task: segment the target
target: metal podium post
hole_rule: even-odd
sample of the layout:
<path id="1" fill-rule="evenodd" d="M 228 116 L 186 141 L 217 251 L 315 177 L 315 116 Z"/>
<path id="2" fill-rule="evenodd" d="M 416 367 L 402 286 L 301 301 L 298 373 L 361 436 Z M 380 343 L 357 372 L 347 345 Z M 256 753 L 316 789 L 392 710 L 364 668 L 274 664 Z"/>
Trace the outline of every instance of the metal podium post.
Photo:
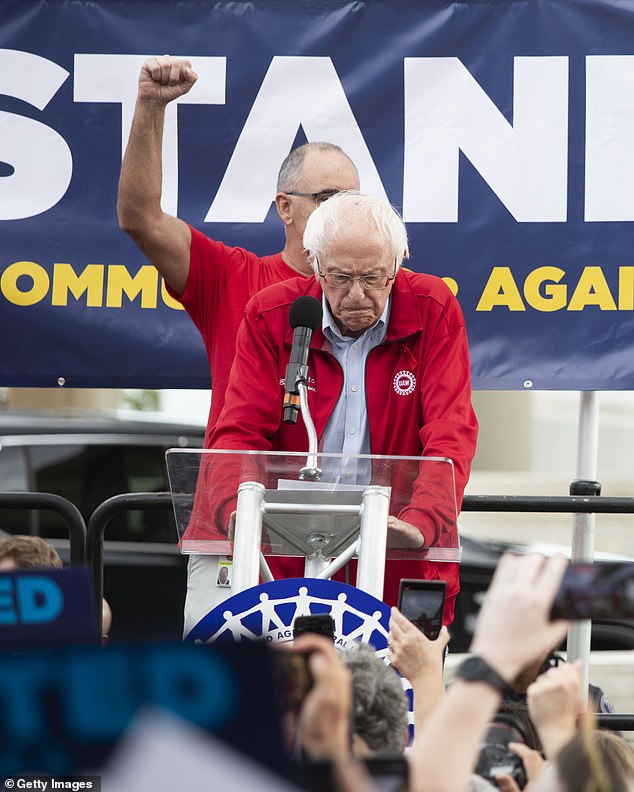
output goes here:
<path id="1" fill-rule="evenodd" d="M 389 492 L 385 487 L 371 486 L 363 490 L 362 499 L 360 530 L 360 544 L 358 556 L 357 587 L 379 599 L 383 600 L 383 594 L 387 537 L 387 521 L 389 510 L 390 497 Z"/>
<path id="2" fill-rule="evenodd" d="M 301 503 L 279 500 L 280 491 L 267 492 L 262 484 L 250 481 L 239 485 L 234 540 L 232 593 L 236 594 L 257 584 L 260 567 L 260 553 L 264 516 L 294 514 L 299 518 L 312 515 L 349 516 L 353 515 L 359 518 L 359 541 L 350 535 L 350 544 L 332 561 L 321 553 L 322 548 L 328 555 L 328 531 L 312 531 L 292 544 L 302 549 L 306 558 L 305 577 L 328 578 L 345 565 L 358 546 L 357 587 L 381 600 L 383 594 L 384 572 L 387 538 L 387 522 L 390 499 L 390 487 L 368 486 L 359 494 L 357 504 L 340 504 L 324 502 Z M 293 539 L 288 529 L 266 522 L 270 533 L 278 532 L 287 539 Z"/>
<path id="3" fill-rule="evenodd" d="M 261 483 L 251 481 L 240 484 L 238 492 L 234 541 L 232 593 L 237 593 L 258 584 L 260 563 L 260 551 L 262 536 L 263 504 L 265 489 Z"/>

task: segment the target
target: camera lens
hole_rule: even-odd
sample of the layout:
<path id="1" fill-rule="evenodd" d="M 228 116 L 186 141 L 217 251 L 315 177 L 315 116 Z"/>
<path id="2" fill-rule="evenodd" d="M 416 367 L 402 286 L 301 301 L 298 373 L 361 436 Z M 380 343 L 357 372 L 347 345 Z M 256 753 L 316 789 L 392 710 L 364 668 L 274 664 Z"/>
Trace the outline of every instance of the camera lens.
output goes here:
<path id="1" fill-rule="evenodd" d="M 522 760 L 507 747 L 510 742 L 526 743 L 521 727 L 513 718 L 506 715 L 499 715 L 490 725 L 481 748 L 475 772 L 482 777 L 494 784 L 497 776 L 501 774 L 507 774 L 511 776 L 521 790 L 527 783 L 526 775 Z"/>

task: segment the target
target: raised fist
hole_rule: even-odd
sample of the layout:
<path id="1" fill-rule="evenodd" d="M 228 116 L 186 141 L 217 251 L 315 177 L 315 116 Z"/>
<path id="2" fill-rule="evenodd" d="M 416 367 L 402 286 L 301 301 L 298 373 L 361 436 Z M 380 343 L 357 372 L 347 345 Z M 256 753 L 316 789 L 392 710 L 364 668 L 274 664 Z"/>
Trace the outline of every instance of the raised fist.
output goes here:
<path id="1" fill-rule="evenodd" d="M 189 91 L 198 79 L 198 75 L 193 70 L 190 61 L 176 58 L 169 55 L 151 57 L 143 64 L 139 78 L 138 87 L 138 95 L 140 99 L 153 101 L 163 106 L 185 94 Z"/>

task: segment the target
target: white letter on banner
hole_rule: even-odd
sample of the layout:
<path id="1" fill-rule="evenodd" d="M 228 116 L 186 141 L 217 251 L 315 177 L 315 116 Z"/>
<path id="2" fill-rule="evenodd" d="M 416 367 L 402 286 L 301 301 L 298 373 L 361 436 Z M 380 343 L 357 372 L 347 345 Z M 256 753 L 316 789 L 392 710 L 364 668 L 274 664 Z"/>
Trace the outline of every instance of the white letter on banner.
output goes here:
<path id="1" fill-rule="evenodd" d="M 73 163 L 70 149 L 60 134 L 41 122 L 9 112 L 0 111 L 0 160 L 13 168 L 12 174 L 0 178 L 0 220 L 14 220 L 35 216 L 50 209 L 63 197 L 71 180 Z M 26 52 L 0 48 L 0 94 L 17 98 L 43 111 L 69 75 L 67 71 L 48 59 Z"/>
<path id="2" fill-rule="evenodd" d="M 205 218 L 205 222 L 263 222 L 274 198 L 279 167 L 291 149 L 298 131 L 301 126 L 308 141 L 324 140 L 341 146 L 358 168 L 363 191 L 386 199 L 382 183 L 352 111 L 331 59 L 327 57 L 296 57 L 278 56 L 273 59 L 249 114 L 216 196 Z"/>
<path id="3" fill-rule="evenodd" d="M 514 62 L 514 116 L 512 127 L 458 58 L 405 58 L 405 75 L 404 220 L 411 222 L 457 222 L 459 151 L 464 153 L 516 220 L 520 222 L 565 222 L 567 213 L 568 61 L 567 57 L 515 57 Z"/>
<path id="4" fill-rule="evenodd" d="M 586 137 L 585 182 L 585 220 L 589 222 L 598 221 L 630 221 L 634 220 L 634 100 L 634 55 L 615 56 L 587 56 L 586 61 Z"/>
<path id="5" fill-rule="evenodd" d="M 101 102 L 122 104 L 122 156 L 125 151 L 131 127 L 136 99 L 139 73 L 144 62 L 151 56 L 144 55 L 97 54 L 75 54 L 74 98 L 75 102 Z M 181 103 L 190 104 L 225 104 L 226 57 L 201 57 L 175 56 L 189 59 L 200 78 L 189 92 L 166 106 L 163 145 L 163 160 L 162 207 L 165 212 L 176 216 L 178 204 L 178 150 L 177 105 Z"/>

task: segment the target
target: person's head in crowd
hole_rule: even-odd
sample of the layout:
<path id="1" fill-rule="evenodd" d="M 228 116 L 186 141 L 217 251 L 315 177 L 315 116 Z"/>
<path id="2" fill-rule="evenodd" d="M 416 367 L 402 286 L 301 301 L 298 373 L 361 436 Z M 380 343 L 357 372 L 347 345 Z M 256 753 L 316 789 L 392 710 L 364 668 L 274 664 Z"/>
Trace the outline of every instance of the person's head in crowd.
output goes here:
<path id="1" fill-rule="evenodd" d="M 390 204 L 375 197 L 348 191 L 337 194 L 319 206 L 308 219 L 304 236 L 304 244 L 315 273 L 327 300 L 334 319 L 343 335 L 355 337 L 360 335 L 380 318 L 387 304 L 397 272 L 407 251 L 407 233 L 402 219 Z"/>
<path id="2" fill-rule="evenodd" d="M 6 571 L 18 569 L 53 568 L 61 568 L 63 564 L 59 554 L 50 544 L 40 537 L 27 535 L 14 535 L 0 540 L 0 571 Z"/>
<path id="3" fill-rule="evenodd" d="M 337 145 L 321 141 L 314 141 L 293 149 L 282 163 L 278 174 L 276 204 L 277 211 L 284 225 L 288 244 L 301 245 L 308 219 L 315 209 L 339 191 L 359 189 L 359 176 L 355 165 L 345 152 Z M 305 275 L 310 273 L 309 267 Z"/>
<path id="4" fill-rule="evenodd" d="M 559 661 L 553 658 L 560 658 L 554 651 L 548 651 L 527 665 L 510 684 L 510 688 L 517 693 L 521 694 L 525 694 L 528 687 L 537 677 Z"/>
<path id="5" fill-rule="evenodd" d="M 595 732 L 595 739 L 599 753 L 606 758 L 607 762 L 620 767 L 630 784 L 634 784 L 634 745 L 627 741 L 621 735 L 606 729 L 600 729 Z"/>
<path id="6" fill-rule="evenodd" d="M 560 751 L 551 765 L 547 767 L 531 784 L 531 792 L 631 792 L 634 777 L 625 770 L 623 764 L 623 753 L 627 753 L 627 748 L 623 752 L 614 750 L 611 738 L 606 741 L 602 733 L 594 729 L 583 729 Z"/>
<path id="7" fill-rule="evenodd" d="M 401 753 L 406 746 L 408 733 L 408 703 L 400 677 L 376 655 L 375 649 L 370 645 L 352 641 L 341 653 L 341 659 L 352 675 L 352 715 L 353 733 L 352 742 L 353 754 L 359 757 L 367 756 L 376 753 Z"/>
<path id="8" fill-rule="evenodd" d="M 529 686 L 549 670 L 557 667 L 566 662 L 565 658 L 557 651 L 558 647 L 555 647 L 528 664 L 509 685 L 504 694 L 504 699 L 517 700 L 524 700 Z M 597 712 L 610 713 L 614 712 L 613 706 L 607 694 L 599 687 L 591 683 L 588 686 L 588 694 L 592 709 Z"/>

